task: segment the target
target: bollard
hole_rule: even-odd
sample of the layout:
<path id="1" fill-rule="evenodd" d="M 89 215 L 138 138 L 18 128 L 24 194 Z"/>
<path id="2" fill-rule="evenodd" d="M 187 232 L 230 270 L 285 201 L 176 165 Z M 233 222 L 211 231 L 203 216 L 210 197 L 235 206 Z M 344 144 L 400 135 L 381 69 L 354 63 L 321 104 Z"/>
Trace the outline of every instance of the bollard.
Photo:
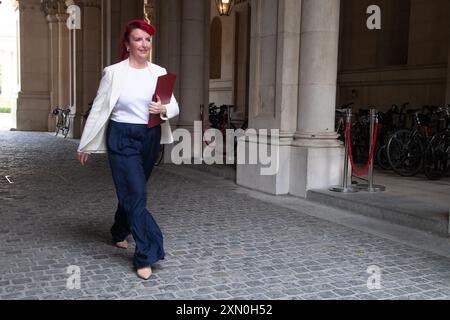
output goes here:
<path id="1" fill-rule="evenodd" d="M 358 186 L 358 189 L 364 191 L 376 193 L 374 192 L 381 192 L 386 190 L 385 186 L 379 185 L 374 185 L 373 182 L 373 171 L 374 161 L 373 157 L 372 157 L 368 173 L 368 184 L 363 184 Z M 377 121 L 378 123 L 378 116 L 375 108 L 370 108 L 370 138 L 369 147 L 370 145 L 371 147 L 374 142 L 373 140 L 375 123 Z M 370 147 L 369 149 L 369 158 L 370 156 Z"/>
<path id="2" fill-rule="evenodd" d="M 350 186 L 349 188 L 348 183 L 348 173 L 349 155 L 348 150 L 347 135 L 347 131 L 346 129 L 345 138 L 345 144 L 344 142 L 345 150 L 344 172 L 344 173 L 342 186 L 334 186 L 330 188 L 329 189 L 329 190 L 334 192 L 349 193 L 353 193 L 358 192 L 358 190 Z M 351 109 L 347 107 L 346 112 L 346 123 L 351 124 Z"/>

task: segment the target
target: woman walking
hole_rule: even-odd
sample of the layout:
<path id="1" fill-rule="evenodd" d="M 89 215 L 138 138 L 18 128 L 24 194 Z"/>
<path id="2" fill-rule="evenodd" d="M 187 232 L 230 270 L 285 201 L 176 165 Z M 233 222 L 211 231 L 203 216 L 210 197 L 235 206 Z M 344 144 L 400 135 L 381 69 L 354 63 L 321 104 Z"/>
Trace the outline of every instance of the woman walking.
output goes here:
<path id="1" fill-rule="evenodd" d="M 155 90 L 158 77 L 167 73 L 164 68 L 148 62 L 152 47 L 152 37 L 155 33 L 155 28 L 143 20 L 132 20 L 127 25 L 121 37 L 121 62 L 105 68 L 100 85 L 78 147 L 78 159 L 83 167 L 92 153 L 107 153 L 118 200 L 114 223 L 111 229 L 112 238 L 117 247 L 125 249 L 129 246 L 126 237 L 131 233 L 135 241 L 136 245 L 133 263 L 139 277 L 146 280 L 152 275 L 151 265 L 164 258 L 163 238 L 161 230 L 146 207 L 147 197 L 147 183 L 158 155 L 161 144 L 174 143 L 169 120 L 179 114 L 179 107 L 173 95 L 169 104 L 163 105 L 157 96 L 157 102 L 152 102 L 152 97 Z M 151 128 L 146 127 L 150 117 L 160 117 L 165 120 L 162 124 Z"/>

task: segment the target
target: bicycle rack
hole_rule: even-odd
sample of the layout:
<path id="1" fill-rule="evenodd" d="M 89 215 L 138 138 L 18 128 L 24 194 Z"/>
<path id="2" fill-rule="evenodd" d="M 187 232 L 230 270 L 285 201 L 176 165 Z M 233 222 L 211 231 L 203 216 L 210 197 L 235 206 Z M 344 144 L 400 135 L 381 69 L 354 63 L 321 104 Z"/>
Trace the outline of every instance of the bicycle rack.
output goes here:
<path id="1" fill-rule="evenodd" d="M 357 172 L 354 166 L 352 158 L 350 158 L 352 165 L 352 170 L 359 176 L 363 175 L 368 169 L 368 184 L 364 184 L 356 186 L 357 187 L 348 186 L 348 163 L 350 154 L 349 153 L 349 147 L 351 120 L 351 109 L 348 108 L 346 111 L 346 120 L 345 143 L 345 154 L 344 171 L 343 182 L 342 186 L 334 186 L 328 189 L 334 192 L 348 193 L 352 193 L 360 191 L 365 191 L 373 193 L 378 192 L 385 191 L 387 187 L 380 185 L 374 185 L 373 180 L 373 168 L 374 164 L 373 155 L 374 143 L 377 141 L 374 141 L 376 135 L 375 130 L 375 123 L 377 120 L 377 111 L 373 108 L 370 109 L 370 129 L 369 158 L 365 168 L 362 173 Z M 378 127 L 378 121 L 377 123 L 377 129 Z"/>

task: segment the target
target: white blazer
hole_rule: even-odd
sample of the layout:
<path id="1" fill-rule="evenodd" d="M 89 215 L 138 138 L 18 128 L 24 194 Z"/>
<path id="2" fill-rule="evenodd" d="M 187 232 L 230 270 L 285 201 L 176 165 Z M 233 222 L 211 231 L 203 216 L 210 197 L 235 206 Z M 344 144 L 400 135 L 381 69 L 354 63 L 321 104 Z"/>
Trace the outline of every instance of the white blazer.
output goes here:
<path id="1" fill-rule="evenodd" d="M 104 68 L 102 78 L 88 118 L 84 128 L 78 149 L 78 152 L 91 153 L 107 153 L 107 142 L 106 131 L 110 116 L 120 96 L 124 86 L 127 73 L 129 66 L 129 58 L 116 64 Z M 161 124 L 161 144 L 169 144 L 174 142 L 170 125 L 168 120 L 179 115 L 179 106 L 174 96 L 172 95 L 170 103 L 166 105 L 167 111 L 167 117 L 160 116 L 165 122 Z M 148 63 L 148 67 L 155 80 L 161 75 L 167 74 L 166 69 L 152 63 Z"/>

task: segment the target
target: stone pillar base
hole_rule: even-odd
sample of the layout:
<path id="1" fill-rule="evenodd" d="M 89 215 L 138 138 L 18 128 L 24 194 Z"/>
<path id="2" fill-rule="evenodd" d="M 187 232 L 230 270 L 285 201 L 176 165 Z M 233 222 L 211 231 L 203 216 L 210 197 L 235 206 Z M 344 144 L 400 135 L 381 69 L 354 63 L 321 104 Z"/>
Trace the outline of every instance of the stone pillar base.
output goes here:
<path id="1" fill-rule="evenodd" d="M 70 120 L 70 129 L 68 135 L 68 137 L 72 138 L 77 139 L 81 138 L 82 130 L 82 129 L 84 125 L 84 120 L 83 116 L 75 114 L 76 115 L 71 115 L 69 116 Z"/>
<path id="2" fill-rule="evenodd" d="M 49 114 L 48 112 L 47 127 L 48 128 L 47 131 L 50 132 L 54 132 L 56 128 L 56 126 L 57 116 L 50 112 Z"/>
<path id="3" fill-rule="evenodd" d="M 40 93 L 19 93 L 17 101 L 17 131 L 48 131 L 48 117 L 50 101 L 48 94 Z"/>
<path id="4" fill-rule="evenodd" d="M 341 185 L 342 181 L 344 162 L 344 147 L 312 147 L 292 146 L 291 155 L 290 194 L 301 197 L 306 197 L 307 190 L 314 189 L 324 189 L 334 185 Z"/>
<path id="5" fill-rule="evenodd" d="M 277 156 L 272 156 L 270 152 L 272 146 L 268 145 L 263 142 L 256 143 L 259 148 L 262 145 L 268 149 L 268 158 L 272 160 L 272 162 L 264 165 L 257 151 L 257 164 L 249 164 L 249 150 L 254 146 L 255 142 L 245 141 L 245 146 L 246 160 L 245 164 L 237 164 L 236 169 L 236 184 L 252 189 L 276 195 L 289 194 L 290 168 L 290 159 L 291 145 L 274 145 L 274 150 Z"/>

